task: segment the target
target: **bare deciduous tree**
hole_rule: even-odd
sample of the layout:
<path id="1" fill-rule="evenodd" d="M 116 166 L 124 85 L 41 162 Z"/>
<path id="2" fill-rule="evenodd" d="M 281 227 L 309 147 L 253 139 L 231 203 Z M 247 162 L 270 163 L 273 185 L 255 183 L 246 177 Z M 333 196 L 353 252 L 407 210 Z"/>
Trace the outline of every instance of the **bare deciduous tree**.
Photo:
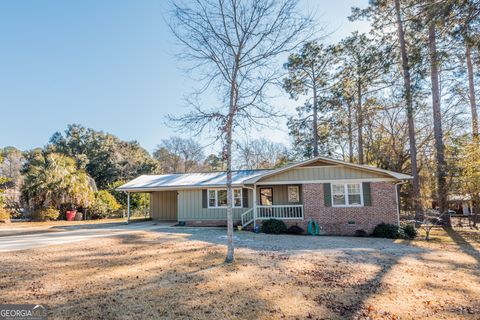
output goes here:
<path id="1" fill-rule="evenodd" d="M 197 0 L 189 2 L 179 0 L 173 2 L 173 18 L 169 26 L 185 51 L 178 57 L 195 64 L 191 71 L 199 73 L 204 85 L 199 94 L 213 88 L 219 97 L 217 106 L 211 105 L 204 107 L 196 102 L 192 102 L 193 110 L 185 115 L 170 118 L 182 127 L 199 132 L 209 127 L 217 131 L 217 137 L 223 144 L 223 157 L 226 161 L 227 191 L 227 230 L 228 248 L 226 263 L 234 260 L 232 201 L 232 147 L 235 129 L 258 123 L 263 119 L 272 117 L 274 110 L 266 101 L 266 89 L 272 84 L 277 83 L 280 75 L 276 58 L 293 50 L 305 39 L 306 31 L 310 31 L 312 19 L 299 14 L 297 10 L 298 0 Z"/>
<path id="2" fill-rule="evenodd" d="M 240 167 L 246 169 L 269 169 L 284 164 L 288 161 L 288 151 L 285 145 L 267 140 L 262 138 L 263 139 L 257 139 L 238 144 L 237 160 Z"/>
<path id="3" fill-rule="evenodd" d="M 163 139 L 154 152 L 153 157 L 160 162 L 160 167 L 163 173 L 184 173 L 191 172 L 195 170 L 198 170 L 205 158 L 202 146 L 192 139 L 187 139 L 179 137 L 171 137 L 168 139 Z"/>

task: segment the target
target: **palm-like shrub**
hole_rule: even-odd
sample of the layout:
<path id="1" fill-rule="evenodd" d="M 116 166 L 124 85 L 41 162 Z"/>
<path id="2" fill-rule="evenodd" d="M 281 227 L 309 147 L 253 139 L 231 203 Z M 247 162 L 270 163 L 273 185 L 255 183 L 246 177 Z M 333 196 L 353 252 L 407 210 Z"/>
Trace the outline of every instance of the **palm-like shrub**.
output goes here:
<path id="1" fill-rule="evenodd" d="M 37 208 L 50 207 L 55 207 L 59 208 L 63 205 L 69 205 L 86 207 L 90 205 L 94 197 L 95 184 L 85 171 L 78 169 L 75 160 L 60 154 L 41 152 L 34 152 L 30 157 L 28 164 L 25 171 L 25 178 L 22 193 L 23 197 Z"/>

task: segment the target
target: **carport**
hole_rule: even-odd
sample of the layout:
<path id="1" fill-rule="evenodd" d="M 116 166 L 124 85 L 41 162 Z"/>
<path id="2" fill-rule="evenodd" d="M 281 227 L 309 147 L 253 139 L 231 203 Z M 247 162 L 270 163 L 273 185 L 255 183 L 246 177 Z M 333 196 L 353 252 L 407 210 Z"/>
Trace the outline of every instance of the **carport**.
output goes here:
<path id="1" fill-rule="evenodd" d="M 177 191 L 151 191 L 147 192 L 144 190 L 141 191 L 137 190 L 125 190 L 117 189 L 118 191 L 122 191 L 126 193 L 127 197 L 127 223 L 131 222 L 130 221 L 131 213 L 131 193 L 142 193 L 146 196 L 148 194 L 150 195 L 149 208 L 150 217 L 157 221 L 177 221 L 178 219 L 177 201 L 178 193 Z M 146 217 L 146 207 L 144 207 L 144 213 Z"/>
<path id="2" fill-rule="evenodd" d="M 131 208 L 130 193 L 140 193 L 138 192 L 130 192 L 125 191 L 125 192 L 127 195 L 127 224 L 129 224 L 131 215 Z M 143 211 L 145 218 L 147 217 L 146 198 L 147 194 L 150 194 L 148 193 L 142 192 L 144 195 L 144 204 Z"/>

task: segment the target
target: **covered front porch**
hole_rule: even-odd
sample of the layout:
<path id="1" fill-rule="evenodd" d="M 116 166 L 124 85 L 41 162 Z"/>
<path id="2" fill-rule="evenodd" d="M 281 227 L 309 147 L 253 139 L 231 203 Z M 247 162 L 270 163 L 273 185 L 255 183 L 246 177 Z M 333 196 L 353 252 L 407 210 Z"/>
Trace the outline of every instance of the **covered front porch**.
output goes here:
<path id="1" fill-rule="evenodd" d="M 298 184 L 279 184 L 275 185 L 255 185 L 251 187 L 253 190 L 253 207 L 241 215 L 241 223 L 243 227 L 260 220 L 276 219 L 283 220 L 304 220 L 304 211 L 302 195 L 302 185 Z"/>

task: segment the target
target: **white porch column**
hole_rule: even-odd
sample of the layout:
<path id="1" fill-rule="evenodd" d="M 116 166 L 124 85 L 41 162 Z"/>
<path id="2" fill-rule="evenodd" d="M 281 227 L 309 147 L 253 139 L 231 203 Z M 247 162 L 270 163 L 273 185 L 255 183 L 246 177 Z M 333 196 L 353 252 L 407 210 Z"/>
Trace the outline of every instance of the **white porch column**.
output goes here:
<path id="1" fill-rule="evenodd" d="M 253 211 L 254 227 L 256 227 L 257 213 L 257 191 L 256 186 L 254 183 L 253 194 Z"/>
<path id="2" fill-rule="evenodd" d="M 131 193 L 127 192 L 127 224 L 129 224 L 130 220 L 130 194 Z"/>

